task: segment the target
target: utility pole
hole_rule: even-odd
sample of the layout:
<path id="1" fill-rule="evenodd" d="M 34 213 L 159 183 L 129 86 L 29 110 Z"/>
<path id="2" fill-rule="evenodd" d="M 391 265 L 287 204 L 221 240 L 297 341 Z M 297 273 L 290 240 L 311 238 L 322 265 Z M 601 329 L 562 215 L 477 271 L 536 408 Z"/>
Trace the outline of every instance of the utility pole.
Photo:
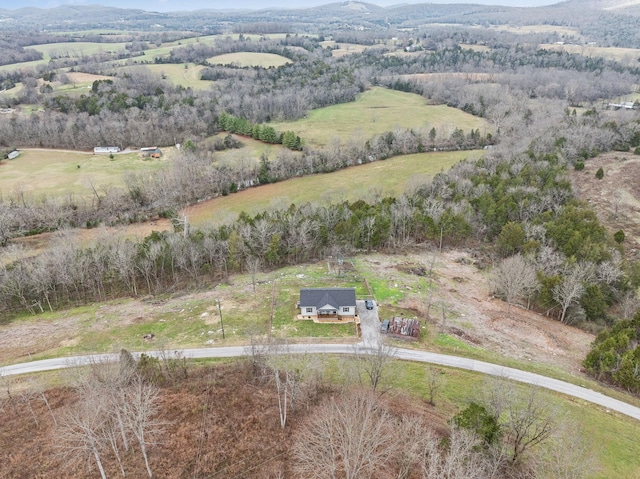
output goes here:
<path id="1" fill-rule="evenodd" d="M 221 309 L 221 302 L 219 299 L 217 300 L 220 317 L 222 332 L 222 338 L 225 339 L 224 327 L 223 323 L 223 319 Z"/>

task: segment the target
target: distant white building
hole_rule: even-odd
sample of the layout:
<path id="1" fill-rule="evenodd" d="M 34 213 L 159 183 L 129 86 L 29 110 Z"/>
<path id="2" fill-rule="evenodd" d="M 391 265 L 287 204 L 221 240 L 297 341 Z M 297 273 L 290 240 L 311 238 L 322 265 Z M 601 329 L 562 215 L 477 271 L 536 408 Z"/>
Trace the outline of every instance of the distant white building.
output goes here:
<path id="1" fill-rule="evenodd" d="M 8 159 L 11 160 L 15 159 L 16 158 L 20 155 L 20 152 L 16 150 L 15 150 L 8 154 Z"/>
<path id="2" fill-rule="evenodd" d="M 93 152 L 95 153 L 93 154 L 108 153 L 117 153 L 121 151 L 119 147 L 111 146 L 107 146 L 109 147 L 94 147 Z"/>

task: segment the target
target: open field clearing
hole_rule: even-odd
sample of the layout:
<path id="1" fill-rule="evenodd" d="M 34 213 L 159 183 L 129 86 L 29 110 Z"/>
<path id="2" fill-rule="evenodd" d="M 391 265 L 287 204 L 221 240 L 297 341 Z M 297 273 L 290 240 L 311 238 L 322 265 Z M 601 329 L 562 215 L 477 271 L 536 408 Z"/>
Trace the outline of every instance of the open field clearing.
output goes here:
<path id="1" fill-rule="evenodd" d="M 187 207 L 182 211 L 194 226 L 204 226 L 234 221 L 242 211 L 254 214 L 274 206 L 287 206 L 292 203 L 300 204 L 322 201 L 352 200 L 375 194 L 395 195 L 403 193 L 406 188 L 423 181 L 467 158 L 474 160 L 481 158 L 482 150 L 437 152 L 400 156 L 367 164 L 352 167 L 331 173 L 295 178 L 280 182 L 247 189 L 234 194 L 220 197 Z M 172 229 L 171 221 L 164 219 L 116 227 L 75 230 L 79 241 L 89 244 L 98 237 L 119 236 L 142 239 L 154 231 L 163 231 Z M 13 242 L 23 245 L 28 255 L 47 248 L 54 234 L 43 233 L 38 235 L 15 239 Z M 60 171 L 77 169 L 79 159 L 89 163 L 92 158 L 103 158 L 87 153 L 75 153 L 76 160 L 62 161 L 62 170 L 56 170 L 54 174 L 60 179 L 64 178 Z M 221 161 L 255 161 L 255 157 L 241 150 L 229 150 L 221 154 Z M 136 164 L 143 163 L 143 168 L 162 168 L 166 163 L 131 158 Z M 90 184 L 86 181 L 85 186 L 79 184 L 80 194 L 91 195 Z M 240 138 L 250 148 L 253 141 L 258 149 L 263 144 L 247 138 Z M 111 178 L 115 184 L 121 184 L 123 171 Z M 6 160 L 0 164 L 0 171 L 8 164 Z M 95 184 L 100 190 L 103 186 L 96 180 Z M 112 163 L 107 157 L 100 161 Z M 13 188 L 12 183 L 8 183 L 8 187 Z M 122 162 L 123 167 L 128 163 Z"/>
<path id="2" fill-rule="evenodd" d="M 471 44 L 461 44 L 463 43 L 459 44 L 460 48 L 465 49 L 469 49 L 478 52 L 487 52 L 491 50 L 491 48 L 485 45 Z"/>
<path id="3" fill-rule="evenodd" d="M 320 42 L 320 45 L 326 48 L 332 48 L 332 57 L 340 57 L 351 54 L 356 53 L 362 53 L 366 49 L 375 47 L 358 44 L 341 43 L 329 40 L 328 41 Z"/>
<path id="4" fill-rule="evenodd" d="M 13 88 L 7 89 L 0 91 L 0 97 L 5 96 L 15 96 L 22 90 L 23 86 L 22 82 L 17 82 Z"/>
<path id="5" fill-rule="evenodd" d="M 467 82 L 479 83 L 477 82 L 493 83 L 498 75 L 489 73 L 456 72 L 441 73 L 424 73 L 400 75 L 405 78 L 417 81 L 445 81 L 453 79 L 461 79 Z"/>
<path id="6" fill-rule="evenodd" d="M 210 87 L 212 82 L 200 79 L 200 73 L 205 67 L 191 63 L 186 64 L 149 64 L 138 66 L 124 66 L 118 69 L 119 74 L 124 73 L 132 69 L 146 69 L 155 74 L 161 76 L 174 85 L 180 85 L 186 88 L 201 89 L 206 89 Z"/>
<path id="7" fill-rule="evenodd" d="M 61 195 L 74 194 L 83 196 L 92 195 L 91 183 L 100 191 L 111 186 L 120 186 L 124 184 L 123 177 L 124 173 L 159 170 L 169 164 L 165 159 L 145 159 L 140 157 L 139 153 L 117 154 L 111 160 L 108 155 L 94 155 L 89 152 L 74 152 L 32 149 L 34 150 L 21 150 L 20 156 L 13 160 L 4 160 L 0 162 L 0 192 L 4 195 L 17 192 L 22 192 L 29 196 L 36 198 L 42 194 L 53 195 Z"/>
<path id="8" fill-rule="evenodd" d="M 581 37 L 577 29 L 569 27 L 556 25 L 524 25 L 520 26 L 508 25 L 492 25 L 489 29 L 520 34 L 543 33 L 556 33 L 570 36 Z"/>
<path id="9" fill-rule="evenodd" d="M 607 226 L 612 234 L 619 230 L 625 232 L 625 240 L 622 244 L 629 259 L 635 261 L 640 261 L 640 192 L 638 188 L 640 181 L 640 156 L 635 155 L 631 152 L 611 152 L 585 161 L 585 169 L 581 171 L 572 171 L 570 176 L 574 190 L 579 198 L 589 202 L 603 224 Z M 595 177 L 595 173 L 601 166 L 605 174 L 601 181 Z"/>
<path id="10" fill-rule="evenodd" d="M 190 206 L 184 210 L 193 224 L 219 223 L 235 217 L 242 211 L 255 214 L 273 205 L 303 204 L 308 202 L 350 200 L 359 199 L 375 192 L 385 195 L 400 195 L 410 183 L 432 177 L 439 172 L 449 169 L 452 165 L 466 158 L 478 159 L 481 155 L 482 151 L 456 151 L 407 155 L 348 168 L 335 172 L 290 179 L 279 183 L 264 185 Z"/>
<path id="11" fill-rule="evenodd" d="M 0 65 L 0 72 L 6 72 L 23 69 L 28 70 L 34 70 L 38 65 L 42 65 L 47 64 L 49 60 L 43 60 L 37 60 L 17 63 L 5 65 Z"/>
<path id="12" fill-rule="evenodd" d="M 274 158 L 284 147 L 279 144 L 271 144 L 256 140 L 250 137 L 235 134 L 231 134 L 233 138 L 241 142 L 243 146 L 237 150 L 235 148 L 214 152 L 214 161 L 223 164 L 230 164 L 241 162 L 248 162 L 252 164 L 258 164 L 260 160 L 261 155 L 265 154 L 270 158 Z M 227 136 L 228 132 L 222 132 L 209 138 L 213 138 L 222 140 Z"/>
<path id="13" fill-rule="evenodd" d="M 32 45 L 26 48 L 41 52 L 44 56 L 44 60 L 48 60 L 52 58 L 78 58 L 82 56 L 91 55 L 98 53 L 109 52 L 120 52 L 125 51 L 126 42 L 115 43 L 79 42 L 63 42 L 59 43 L 53 43 L 38 45 Z"/>
<path id="14" fill-rule="evenodd" d="M 434 128 L 447 137 L 458 127 L 468 133 L 472 129 L 479 129 L 481 134 L 492 130 L 487 121 L 446 105 L 427 105 L 423 96 L 378 87 L 374 87 L 358 96 L 357 101 L 314 110 L 306 118 L 293 122 L 270 123 L 278 131 L 294 130 L 305 143 L 314 147 L 325 147 L 339 139 L 343 141 L 357 139 L 364 142 L 372 137 L 399 128 Z"/>
<path id="15" fill-rule="evenodd" d="M 547 50 L 565 51 L 569 53 L 582 55 L 588 57 L 600 57 L 606 60 L 616 61 L 629 66 L 637 66 L 640 55 L 640 49 L 628 48 L 606 47 L 601 47 L 585 45 L 581 45 L 567 44 L 563 45 L 549 44 L 542 44 L 538 47 Z"/>
<path id="16" fill-rule="evenodd" d="M 260 67 L 264 68 L 277 67 L 287 64 L 292 63 L 289 59 L 280 55 L 268 53 L 244 52 L 238 52 L 214 56 L 206 60 L 212 64 L 226 65 L 233 64 L 242 67 Z"/>

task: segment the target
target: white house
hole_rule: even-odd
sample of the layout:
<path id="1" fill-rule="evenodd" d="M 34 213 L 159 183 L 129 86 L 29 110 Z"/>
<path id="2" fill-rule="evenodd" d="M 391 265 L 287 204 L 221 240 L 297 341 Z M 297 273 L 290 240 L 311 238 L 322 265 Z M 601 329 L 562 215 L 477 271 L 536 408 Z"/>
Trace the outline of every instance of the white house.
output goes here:
<path id="1" fill-rule="evenodd" d="M 300 290 L 300 299 L 299 303 L 300 311 L 300 319 L 311 319 L 318 322 L 327 321 L 353 321 L 356 316 L 356 303 L 355 288 L 304 288 Z"/>
<path id="2" fill-rule="evenodd" d="M 118 147 L 114 147 L 110 146 L 108 147 L 94 147 L 93 152 L 94 150 L 94 154 L 103 153 L 116 153 L 120 152 L 120 148 Z"/>

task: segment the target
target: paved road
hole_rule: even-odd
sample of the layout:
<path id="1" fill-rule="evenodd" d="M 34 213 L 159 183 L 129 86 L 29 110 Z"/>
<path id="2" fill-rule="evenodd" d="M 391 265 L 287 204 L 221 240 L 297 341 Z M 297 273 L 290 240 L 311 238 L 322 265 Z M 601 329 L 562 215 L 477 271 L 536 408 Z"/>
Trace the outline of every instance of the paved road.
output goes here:
<path id="1" fill-rule="evenodd" d="M 428 352 L 405 349 L 396 349 L 395 354 L 397 359 L 435 364 L 469 370 L 510 379 L 524 383 L 531 384 L 587 401 L 640 420 L 640 408 L 631 405 L 586 388 L 536 374 L 471 359 Z M 97 360 L 117 360 L 118 355 L 96 355 L 49 359 L 7 366 L 0 368 L 0 376 L 16 375 L 86 365 Z M 353 354 L 357 352 L 371 352 L 373 349 L 360 343 L 355 345 L 331 344 L 289 345 L 289 351 L 297 353 L 334 354 Z M 246 356 L 249 352 L 247 348 L 240 346 L 236 347 L 207 348 L 178 350 L 189 358 L 217 358 Z M 157 354 L 152 351 L 146 354 Z"/>

